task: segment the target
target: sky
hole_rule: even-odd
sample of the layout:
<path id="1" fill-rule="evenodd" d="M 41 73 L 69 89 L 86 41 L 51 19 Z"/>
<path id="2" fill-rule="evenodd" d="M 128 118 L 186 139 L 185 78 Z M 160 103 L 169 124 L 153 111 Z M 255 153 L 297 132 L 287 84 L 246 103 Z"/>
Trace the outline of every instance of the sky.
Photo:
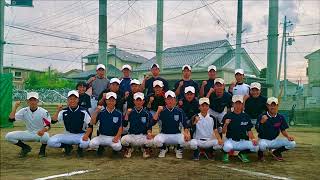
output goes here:
<path id="1" fill-rule="evenodd" d="M 5 8 L 5 41 L 9 44 L 5 44 L 4 65 L 9 66 L 22 67 L 40 70 L 46 70 L 49 66 L 62 72 L 81 68 L 81 58 L 98 50 L 98 0 L 80 0 L 76 1 L 66 0 L 34 0 L 32 8 L 10 6 Z M 164 48 L 225 39 L 229 40 L 230 44 L 235 45 L 236 33 L 237 1 L 233 0 L 164 0 Z M 156 0 L 109 0 L 107 12 L 108 22 L 107 28 L 108 38 L 108 43 L 116 46 L 121 49 L 150 58 L 154 56 L 156 40 Z M 294 36 L 295 41 L 287 48 L 288 74 L 288 79 L 294 82 L 299 80 L 307 84 L 306 70 L 307 62 L 304 56 L 320 48 L 320 36 L 300 36 L 300 35 L 320 33 L 320 0 L 279 0 L 279 35 L 283 30 L 284 15 L 292 24 L 288 29 L 289 36 Z M 242 44 L 259 69 L 265 68 L 267 64 L 267 41 L 260 41 L 267 38 L 268 26 L 268 0 L 243 0 L 243 23 Z M 279 54 L 280 50 L 281 38 L 279 38 Z M 252 41 L 258 41 L 255 43 L 246 43 Z"/>

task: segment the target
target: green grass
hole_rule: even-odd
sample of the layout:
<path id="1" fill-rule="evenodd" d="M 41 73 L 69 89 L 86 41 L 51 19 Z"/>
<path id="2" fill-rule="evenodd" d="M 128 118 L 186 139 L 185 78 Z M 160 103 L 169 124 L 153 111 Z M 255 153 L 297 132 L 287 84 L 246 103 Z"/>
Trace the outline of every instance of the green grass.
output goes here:
<path id="1" fill-rule="evenodd" d="M 242 179 L 269 179 L 264 177 L 259 177 L 219 167 L 223 165 L 240 169 L 264 173 L 277 176 L 288 177 L 295 179 L 317 179 L 320 174 L 318 169 L 320 164 L 319 158 L 320 148 L 320 128 L 304 128 L 298 127 L 289 129 L 289 132 L 296 138 L 297 148 L 284 154 L 285 162 L 280 162 L 274 161 L 269 154 L 266 162 L 258 162 L 255 154 L 250 154 L 251 163 L 245 164 L 235 157 L 230 158 L 230 163 L 225 164 L 220 161 L 220 154 L 218 154 L 215 161 L 202 160 L 195 162 L 191 160 L 192 152 L 189 150 L 185 150 L 184 159 L 180 160 L 176 159 L 174 153 L 170 152 L 165 159 L 161 159 L 157 158 L 158 150 L 155 150 L 152 158 L 143 160 L 141 152 L 134 152 L 132 159 L 112 159 L 110 150 L 101 158 L 97 158 L 94 152 L 85 152 L 85 157 L 81 159 L 77 159 L 75 151 L 71 158 L 64 157 L 60 149 L 47 148 L 48 157 L 40 159 L 37 156 L 40 145 L 39 143 L 27 143 L 32 146 L 33 150 L 26 158 L 20 159 L 17 155 L 20 149 L 4 140 L 4 137 L 7 132 L 15 130 L 24 130 L 23 126 L 19 123 L 19 127 L 12 129 L 1 129 L 1 180 L 22 179 L 31 179 L 70 172 L 80 170 L 99 170 L 83 174 L 61 178 L 64 179 L 164 179 L 225 179 L 231 178 Z M 55 125 L 50 132 L 51 135 L 61 133 L 64 129 Z"/>

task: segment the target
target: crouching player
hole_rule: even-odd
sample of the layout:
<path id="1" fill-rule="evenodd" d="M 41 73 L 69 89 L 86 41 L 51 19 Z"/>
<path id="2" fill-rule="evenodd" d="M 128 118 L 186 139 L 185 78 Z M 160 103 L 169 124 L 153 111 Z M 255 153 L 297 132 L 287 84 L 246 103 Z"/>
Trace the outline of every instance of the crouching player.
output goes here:
<path id="1" fill-rule="evenodd" d="M 92 139 L 90 143 L 90 148 L 98 149 L 97 154 L 98 156 L 102 156 L 104 151 L 104 147 L 107 146 L 111 147 L 113 151 L 113 155 L 118 155 L 118 153 L 121 149 L 122 148 L 120 140 L 122 132 L 122 114 L 120 111 L 116 110 L 116 104 L 117 94 L 113 92 L 109 92 L 105 94 L 106 101 L 106 105 L 105 109 L 101 109 L 103 108 L 102 106 L 98 106 L 96 110 L 93 114 L 92 116 L 92 120 L 90 124 L 93 125 L 97 123 L 98 120 L 99 122 L 99 131 L 100 135 Z"/>
<path id="2" fill-rule="evenodd" d="M 146 158 L 150 157 L 151 148 L 152 144 L 153 146 L 152 127 L 154 123 L 151 113 L 146 110 L 143 106 L 144 102 L 144 94 L 140 92 L 138 92 L 134 94 L 134 103 L 135 105 L 133 109 L 130 108 L 128 109 L 123 122 L 123 126 L 125 127 L 130 123 L 129 131 L 128 129 L 129 134 L 124 136 L 121 138 L 121 142 L 124 147 L 125 152 L 124 157 L 129 158 L 130 158 L 133 151 L 132 146 L 142 146 L 143 150 L 143 157 Z"/>
<path id="3" fill-rule="evenodd" d="M 161 119 L 162 125 L 160 134 L 156 135 L 154 139 L 154 144 L 161 149 L 158 158 L 164 158 L 168 150 L 166 145 L 177 145 L 176 152 L 176 158 L 182 159 L 183 151 L 183 147 L 185 144 L 185 142 L 190 140 L 189 126 L 186 122 L 186 116 L 184 112 L 180 108 L 176 107 L 176 97 L 174 92 L 169 90 L 165 94 L 165 98 L 166 107 L 159 106 L 157 111 L 152 118 L 156 121 Z M 182 134 L 180 129 L 180 125 L 182 125 L 184 129 L 184 133 Z"/>
<path id="4" fill-rule="evenodd" d="M 17 131 L 9 132 L 5 137 L 6 140 L 20 147 L 21 147 L 21 151 L 18 157 L 24 157 L 31 151 L 31 147 L 23 142 L 28 142 L 33 141 L 42 143 L 39 153 L 39 157 L 45 157 L 45 151 L 49 137 L 48 131 L 50 127 L 51 119 L 48 111 L 38 106 L 39 98 L 38 93 L 34 92 L 27 93 L 27 99 L 28 107 L 22 108 L 16 113 L 17 108 L 20 106 L 21 102 L 19 101 L 16 102 L 12 111 L 10 114 L 9 119 L 10 122 L 19 121 L 24 121 L 26 126 L 27 131 Z"/>
<path id="5" fill-rule="evenodd" d="M 209 151 L 213 149 L 215 150 L 220 149 L 222 148 L 223 142 L 221 137 L 218 131 L 218 127 L 219 123 L 218 123 L 217 119 L 208 113 L 209 109 L 209 106 L 210 102 L 208 98 L 200 98 L 199 101 L 200 109 L 200 113 L 194 116 L 192 124 L 194 130 L 193 134 L 193 138 L 190 142 L 190 148 L 195 151 L 194 152 L 193 156 L 193 160 L 199 160 L 200 156 L 200 152 L 199 148 L 201 148 L 209 150 Z M 212 157 L 207 157 L 208 159 Z M 207 153 L 204 154 L 207 155 Z"/>
<path id="6" fill-rule="evenodd" d="M 256 126 L 256 129 L 258 133 L 259 141 L 259 147 L 258 156 L 259 160 L 264 161 L 263 151 L 265 151 L 268 149 L 274 150 L 272 154 L 276 160 L 281 161 L 283 160 L 282 156 L 282 152 L 289 150 L 294 148 L 296 144 L 293 137 L 289 135 L 287 131 L 286 131 L 289 127 L 283 115 L 278 113 L 278 99 L 274 97 L 270 97 L 267 101 L 267 105 L 268 111 L 265 113 L 259 116 Z M 281 132 L 285 138 L 277 138 Z"/>
<path id="7" fill-rule="evenodd" d="M 254 152 L 258 151 L 257 142 L 251 130 L 253 126 L 250 118 L 247 114 L 243 112 L 244 102 L 242 95 L 233 95 L 232 99 L 234 111 L 226 114 L 223 119 L 223 127 L 222 131 L 226 136 L 227 140 L 224 142 L 223 151 L 224 151 L 223 156 L 223 162 L 229 162 L 229 157 L 228 152 L 232 151 L 232 150 L 236 151 L 240 151 L 238 156 L 242 162 L 250 162 L 246 154 L 251 151 Z"/>

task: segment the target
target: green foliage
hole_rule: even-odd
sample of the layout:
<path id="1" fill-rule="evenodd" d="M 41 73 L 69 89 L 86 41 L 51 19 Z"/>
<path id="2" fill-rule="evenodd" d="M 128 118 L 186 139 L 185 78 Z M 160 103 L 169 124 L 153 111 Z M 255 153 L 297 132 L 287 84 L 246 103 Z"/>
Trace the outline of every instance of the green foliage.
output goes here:
<path id="1" fill-rule="evenodd" d="M 75 88 L 75 82 L 61 78 L 60 76 L 59 78 L 59 73 L 56 71 L 51 71 L 50 75 L 47 71 L 45 74 L 41 74 L 34 72 L 31 73 L 25 83 L 25 88 L 28 89 L 39 89 L 43 88 L 50 89 L 67 88 L 71 88 L 71 89 Z"/>

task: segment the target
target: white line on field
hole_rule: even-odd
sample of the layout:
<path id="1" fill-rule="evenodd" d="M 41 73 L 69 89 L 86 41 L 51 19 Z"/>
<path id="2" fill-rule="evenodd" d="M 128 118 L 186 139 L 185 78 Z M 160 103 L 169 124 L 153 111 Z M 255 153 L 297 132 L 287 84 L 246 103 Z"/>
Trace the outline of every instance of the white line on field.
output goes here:
<path id="1" fill-rule="evenodd" d="M 71 176 L 79 174 L 82 174 L 94 171 L 99 171 L 99 169 L 95 169 L 97 170 L 85 170 L 75 171 L 67 173 L 55 175 L 45 177 L 41 178 L 34 179 L 37 180 L 46 180 L 60 177 L 64 177 Z"/>
<path id="2" fill-rule="evenodd" d="M 273 175 L 264 173 L 251 171 L 247 170 L 240 169 L 226 166 L 218 166 L 218 167 L 226 169 L 230 169 L 236 171 L 246 173 L 250 175 L 259 176 L 271 178 L 275 179 L 286 180 L 293 180 L 290 178 L 278 176 Z"/>

